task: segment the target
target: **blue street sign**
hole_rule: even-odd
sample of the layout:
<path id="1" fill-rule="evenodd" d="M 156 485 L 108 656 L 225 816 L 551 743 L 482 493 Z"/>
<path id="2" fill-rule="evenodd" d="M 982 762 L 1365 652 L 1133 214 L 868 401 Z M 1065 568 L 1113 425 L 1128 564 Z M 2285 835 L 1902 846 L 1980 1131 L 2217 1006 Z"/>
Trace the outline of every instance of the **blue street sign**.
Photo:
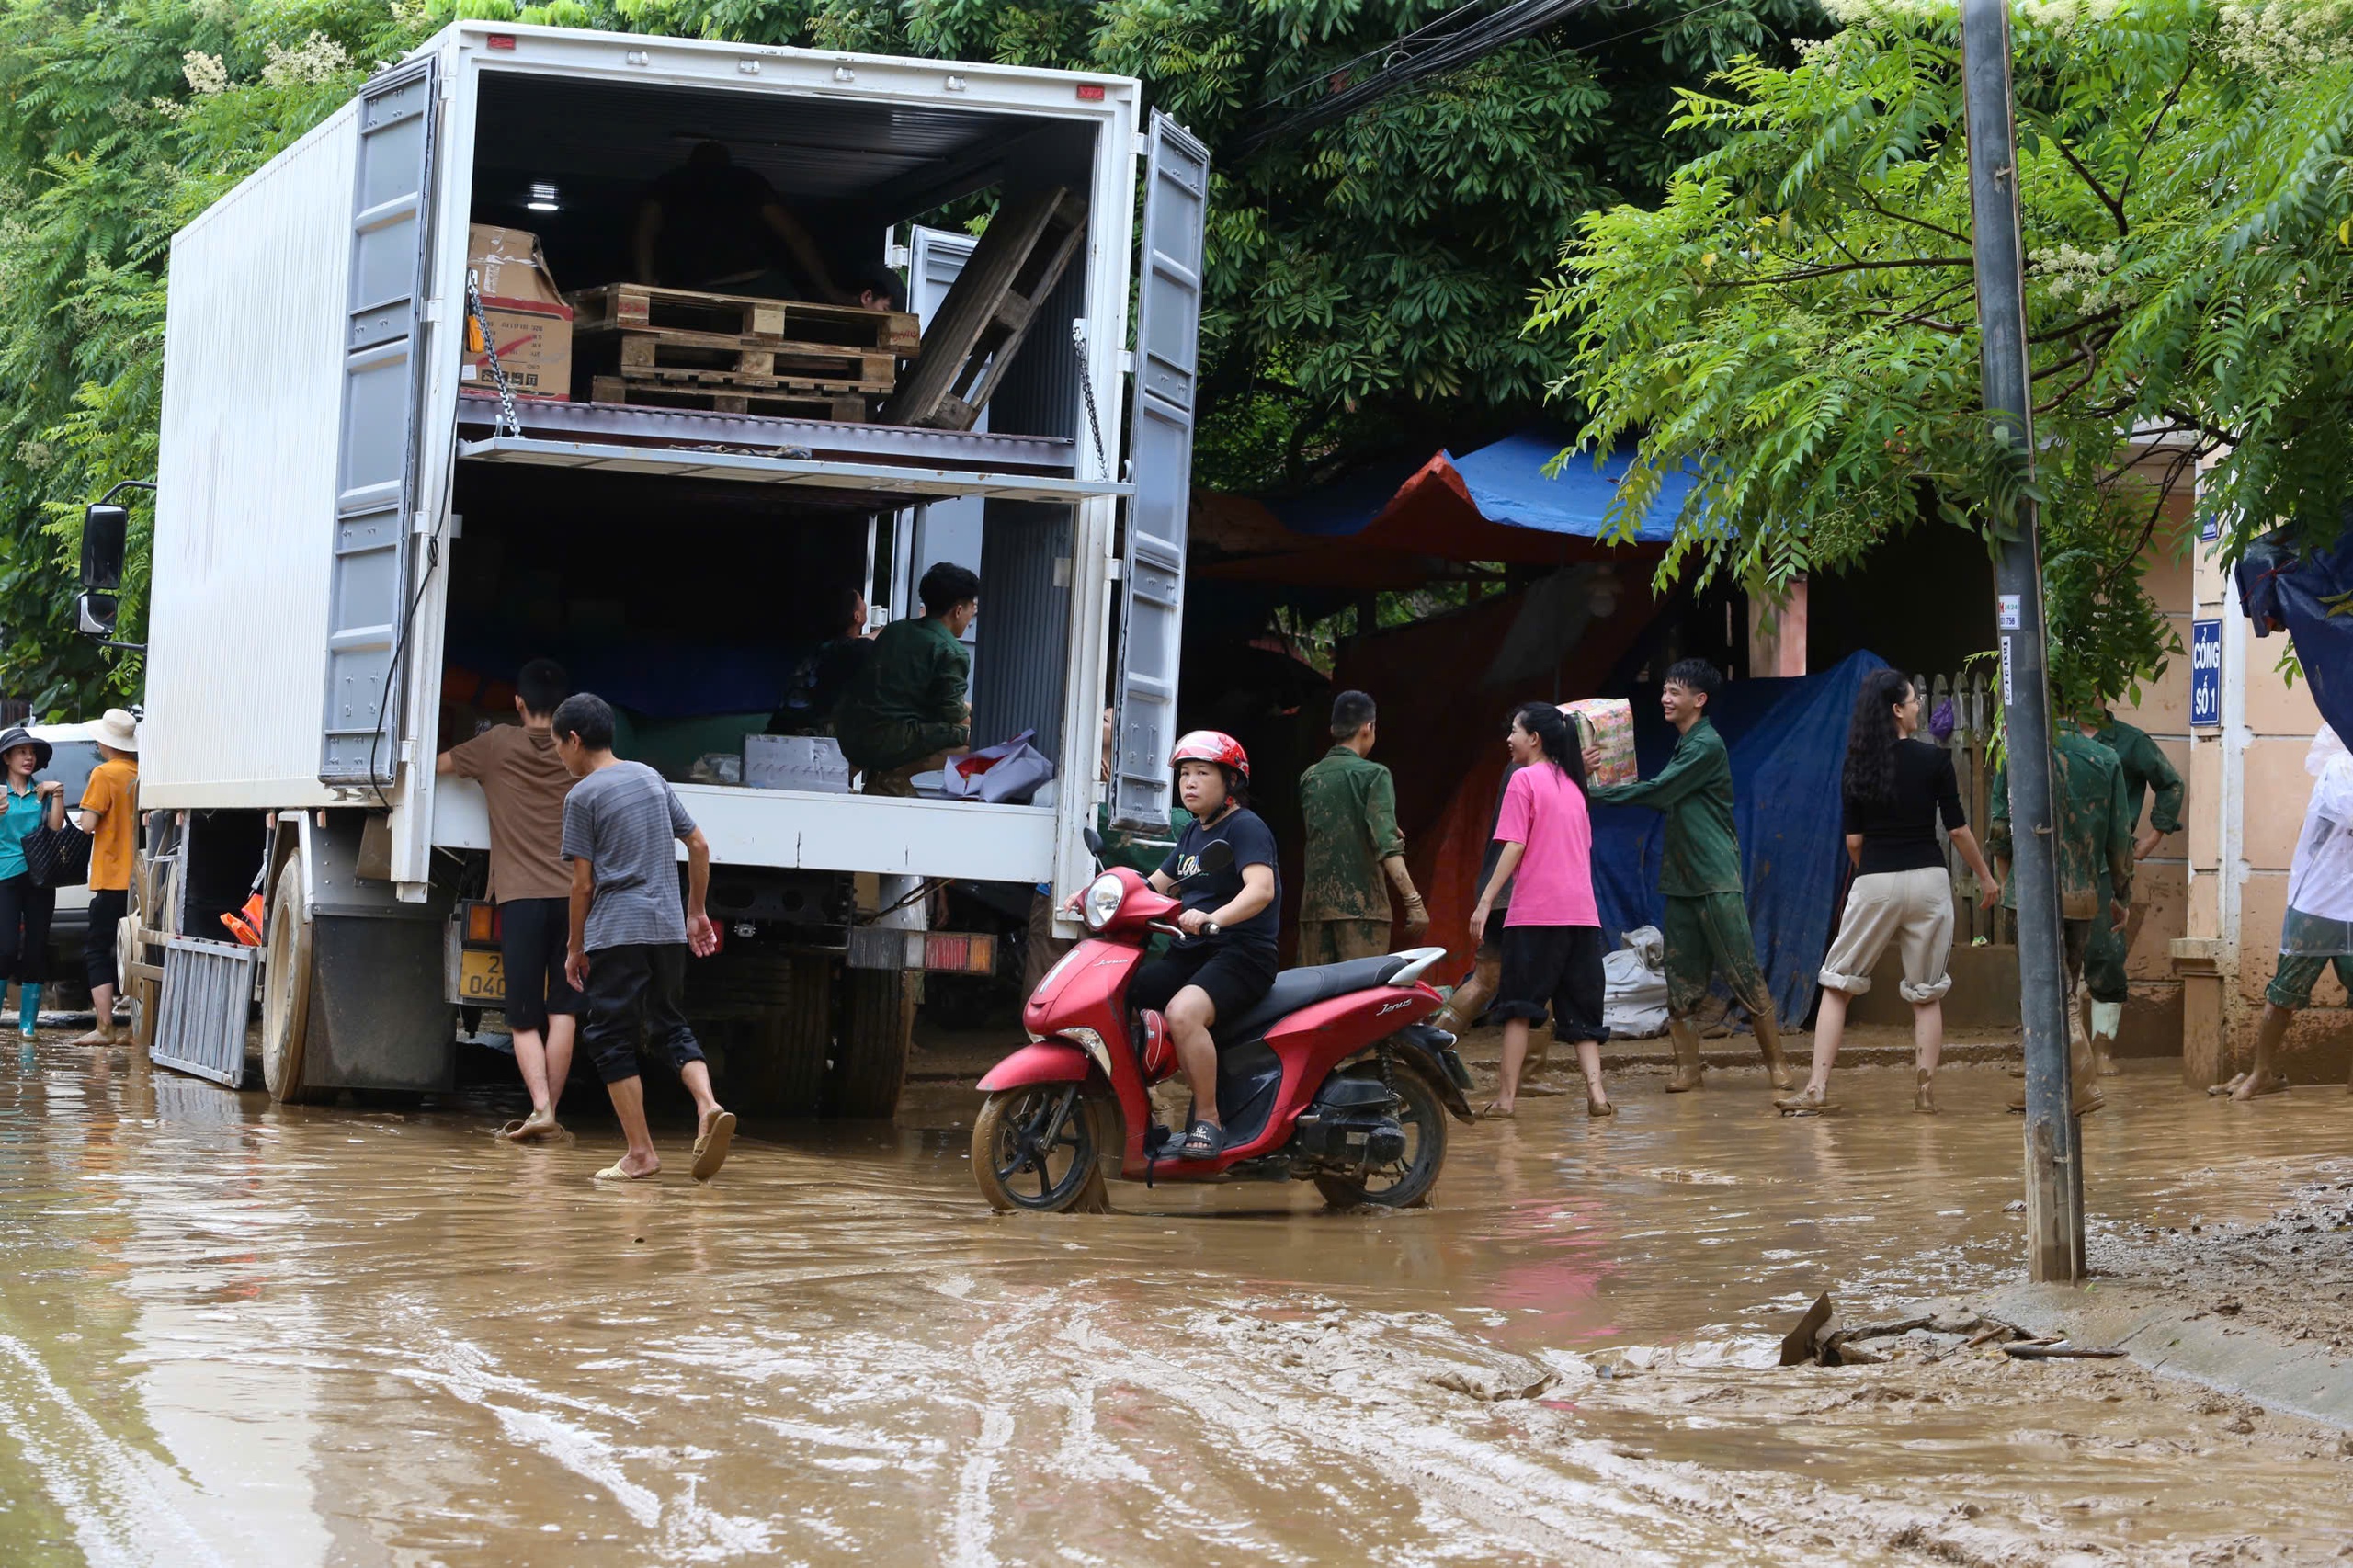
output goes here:
<path id="1" fill-rule="evenodd" d="M 2216 726 L 2222 722 L 2222 624 L 2219 619 L 2193 620 L 2190 651 L 2191 660 L 2190 723 L 2194 726 Z"/>
<path id="2" fill-rule="evenodd" d="M 2199 540 L 2203 542 L 2216 542 L 2219 539 L 2219 515 L 2210 513 L 2200 523 Z"/>

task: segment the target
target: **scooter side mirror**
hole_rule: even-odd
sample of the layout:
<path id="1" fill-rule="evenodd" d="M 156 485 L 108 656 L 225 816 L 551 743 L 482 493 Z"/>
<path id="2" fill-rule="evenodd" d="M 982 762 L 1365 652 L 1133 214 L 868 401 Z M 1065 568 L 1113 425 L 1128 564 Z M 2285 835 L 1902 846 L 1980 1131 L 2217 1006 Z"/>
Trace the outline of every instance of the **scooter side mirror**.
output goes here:
<path id="1" fill-rule="evenodd" d="M 1099 833 L 1092 825 L 1083 829 L 1083 840 L 1087 850 L 1099 860 L 1104 847 L 1104 842 Z"/>
<path id="2" fill-rule="evenodd" d="M 1233 862 L 1233 851 L 1230 844 L 1222 839 L 1211 841 L 1197 858 L 1201 873 L 1216 873 L 1230 868 Z"/>

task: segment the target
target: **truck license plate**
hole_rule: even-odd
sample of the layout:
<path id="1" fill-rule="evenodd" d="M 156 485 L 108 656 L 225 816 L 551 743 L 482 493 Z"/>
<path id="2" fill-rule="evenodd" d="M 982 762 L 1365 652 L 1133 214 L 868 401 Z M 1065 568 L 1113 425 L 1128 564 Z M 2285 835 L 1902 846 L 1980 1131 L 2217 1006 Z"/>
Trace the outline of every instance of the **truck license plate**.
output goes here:
<path id="1" fill-rule="evenodd" d="M 501 952 L 485 950 L 467 950 L 460 953 L 460 998 L 465 1005 L 503 1006 L 506 994 Z"/>

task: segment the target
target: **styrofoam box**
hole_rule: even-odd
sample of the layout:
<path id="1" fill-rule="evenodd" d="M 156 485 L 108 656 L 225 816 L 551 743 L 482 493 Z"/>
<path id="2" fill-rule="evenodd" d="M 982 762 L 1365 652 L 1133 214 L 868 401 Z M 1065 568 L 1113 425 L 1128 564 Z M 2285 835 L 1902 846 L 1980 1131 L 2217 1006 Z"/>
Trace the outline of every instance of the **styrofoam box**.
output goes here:
<path id="1" fill-rule="evenodd" d="M 830 737 L 746 735 L 744 744 L 744 782 L 750 788 L 844 793 L 850 790 L 850 770 L 836 741 Z"/>

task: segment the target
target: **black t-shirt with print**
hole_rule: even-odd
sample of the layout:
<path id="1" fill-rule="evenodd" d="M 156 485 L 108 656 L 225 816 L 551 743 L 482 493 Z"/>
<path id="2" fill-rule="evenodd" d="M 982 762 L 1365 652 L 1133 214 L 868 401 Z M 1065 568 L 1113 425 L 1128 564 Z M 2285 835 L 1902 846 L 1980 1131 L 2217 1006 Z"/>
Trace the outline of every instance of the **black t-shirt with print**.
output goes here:
<path id="1" fill-rule="evenodd" d="M 1195 950 L 1223 943 L 1261 948 L 1271 953 L 1278 947 L 1281 897 L 1276 840 L 1264 821 L 1247 808 L 1237 808 L 1211 826 L 1195 820 L 1181 833 L 1175 850 L 1162 862 L 1161 873 L 1176 879 L 1197 871 L 1202 851 L 1213 841 L 1224 841 L 1232 850 L 1232 862 L 1223 869 L 1189 881 L 1177 892 L 1184 908 L 1211 914 L 1242 894 L 1245 866 L 1266 865 L 1275 875 L 1275 896 L 1261 913 L 1222 929 L 1218 937 L 1187 937 L 1174 945 L 1179 950 Z"/>

